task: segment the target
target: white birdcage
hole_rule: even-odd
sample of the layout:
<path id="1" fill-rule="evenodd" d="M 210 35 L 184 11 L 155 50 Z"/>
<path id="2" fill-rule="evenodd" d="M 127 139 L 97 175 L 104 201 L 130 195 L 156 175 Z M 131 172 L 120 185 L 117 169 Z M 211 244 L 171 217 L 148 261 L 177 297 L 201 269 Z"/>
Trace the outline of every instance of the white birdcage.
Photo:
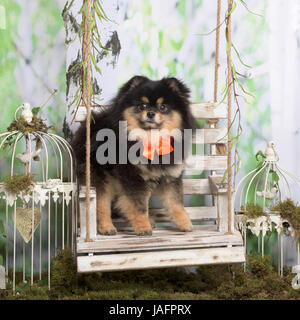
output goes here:
<path id="1" fill-rule="evenodd" d="M 236 188 L 235 206 L 238 219 L 239 227 L 243 234 L 246 249 L 246 231 L 249 230 L 258 237 L 258 251 L 261 251 L 262 257 L 264 254 L 264 237 L 268 231 L 276 230 L 278 234 L 278 271 L 281 276 L 283 272 L 283 241 L 282 232 L 291 236 L 295 236 L 295 231 L 289 221 L 281 217 L 274 209 L 278 202 L 294 198 L 300 190 L 300 179 L 279 165 L 279 157 L 276 151 L 274 142 L 270 141 L 266 146 L 265 154 L 261 153 L 263 160 L 261 164 L 242 178 Z M 296 256 L 297 266 L 293 267 L 293 272 L 297 274 L 292 283 L 294 289 L 300 289 L 300 271 L 299 238 L 296 238 Z M 242 215 L 247 213 L 247 208 L 250 204 L 259 205 L 266 214 L 255 218 L 241 219 Z"/>
<path id="2" fill-rule="evenodd" d="M 70 246 L 74 252 L 76 216 L 76 183 L 73 168 L 73 159 L 71 147 L 66 140 L 56 134 L 48 132 L 48 128 L 44 130 L 37 130 L 33 120 L 37 119 L 41 121 L 32 111 L 29 104 L 24 104 L 15 111 L 15 125 L 21 119 L 24 126 L 19 130 L 13 130 L 0 134 L 0 150 L 1 158 L 7 159 L 6 169 L 1 171 L 0 182 L 0 219 L 5 220 L 6 242 L 4 257 L 7 281 L 11 269 L 13 291 L 16 287 L 16 271 L 22 271 L 24 283 L 29 279 L 32 286 L 35 274 L 41 280 L 45 270 L 48 276 L 48 286 L 50 290 L 50 276 L 51 258 L 57 254 L 58 250 Z M 16 174 L 33 175 L 33 183 L 27 191 L 12 192 L 2 180 L 6 176 L 14 178 Z M 17 119 L 18 110 L 22 109 L 21 116 Z"/>

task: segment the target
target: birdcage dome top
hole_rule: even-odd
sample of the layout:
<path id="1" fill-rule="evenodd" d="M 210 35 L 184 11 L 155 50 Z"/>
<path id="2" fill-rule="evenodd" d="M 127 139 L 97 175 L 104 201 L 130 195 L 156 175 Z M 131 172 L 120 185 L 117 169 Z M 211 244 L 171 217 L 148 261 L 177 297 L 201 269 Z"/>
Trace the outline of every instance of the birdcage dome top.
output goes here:
<path id="1" fill-rule="evenodd" d="M 0 158 L 3 163 L 1 164 L 4 168 L 0 174 L 0 193 L 8 191 L 5 183 L 5 179 L 14 177 L 17 175 L 32 175 L 34 182 L 34 189 L 38 195 L 49 190 L 63 191 L 69 188 L 70 192 L 74 187 L 74 168 L 72 150 L 68 142 L 63 138 L 51 131 L 54 131 L 52 126 L 48 126 L 38 115 L 38 108 L 32 109 L 29 103 L 25 103 L 17 108 L 15 114 L 15 118 L 8 128 L 8 132 L 0 133 Z M 11 197 L 9 204 L 13 203 L 14 193 L 18 193 L 19 192 L 8 192 Z M 20 194 L 25 197 L 24 190 Z M 16 179 L 15 184 L 19 183 Z"/>
<path id="2" fill-rule="evenodd" d="M 282 167 L 279 162 L 279 157 L 275 147 L 275 143 L 271 141 L 268 142 L 264 154 L 260 151 L 256 156 L 258 163 L 257 167 L 242 178 L 237 186 L 235 203 L 237 210 L 241 211 L 245 210 L 249 204 L 260 205 L 262 209 L 268 211 L 276 202 L 283 201 L 288 198 L 295 198 L 295 193 L 300 192 L 300 179 L 293 174 Z"/>

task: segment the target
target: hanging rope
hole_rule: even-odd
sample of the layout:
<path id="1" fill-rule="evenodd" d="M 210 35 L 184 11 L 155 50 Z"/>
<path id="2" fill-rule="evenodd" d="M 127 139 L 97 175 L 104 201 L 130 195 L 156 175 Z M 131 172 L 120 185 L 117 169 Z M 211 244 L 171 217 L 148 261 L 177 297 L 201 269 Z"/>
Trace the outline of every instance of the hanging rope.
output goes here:
<path id="1" fill-rule="evenodd" d="M 220 26 L 221 6 L 221 0 L 217 0 L 217 17 L 216 26 L 217 26 L 216 30 L 215 61 L 214 82 L 214 102 L 216 103 L 218 99 L 218 78 L 219 72 L 218 74 L 219 68 L 219 60 L 220 32 Z M 225 144 L 216 144 L 216 154 L 223 155 L 221 154 L 226 154 L 226 148 Z M 209 121 L 208 119 L 209 126 L 212 128 L 218 128 L 218 119 L 210 119 Z"/>
<path id="2" fill-rule="evenodd" d="M 218 78 L 219 60 L 219 52 L 220 34 L 220 24 L 221 6 L 221 0 L 217 0 L 217 20 L 216 39 L 216 43 L 215 62 L 215 69 L 214 88 L 214 102 L 217 102 L 218 94 Z"/>
<path id="3" fill-rule="evenodd" d="M 227 161 L 228 175 L 228 233 L 232 233 L 232 169 L 231 140 L 232 136 L 231 129 L 231 122 L 232 92 L 233 81 L 232 72 L 231 47 L 232 47 L 231 34 L 231 18 L 232 4 L 232 0 L 228 0 L 228 11 L 226 21 L 226 29 L 227 49 L 228 47 L 227 54 L 227 63 L 228 73 L 227 77 L 228 95 L 228 141 L 227 145 L 228 149 Z"/>
<path id="4" fill-rule="evenodd" d="M 82 56 L 85 63 L 85 67 L 83 70 L 83 79 L 82 83 L 83 89 L 82 96 L 84 104 L 86 107 L 87 116 L 86 117 L 86 240 L 87 242 L 91 241 L 90 236 L 90 147 L 90 133 L 91 111 L 91 66 L 90 49 L 91 33 L 90 29 L 91 13 L 91 9 L 90 0 L 84 0 L 86 7 L 86 12 L 84 9 L 82 15 L 84 23 L 84 27 L 82 47 Z M 85 11 L 88 15 L 86 17 Z"/>
<path id="5" fill-rule="evenodd" d="M 215 58 L 215 63 L 214 82 L 214 102 L 217 102 L 218 90 L 218 78 L 219 58 L 219 49 L 220 29 L 220 20 L 221 4 L 221 0 L 217 0 L 217 16 L 216 27 L 217 25 L 216 34 L 216 39 Z M 217 128 L 218 120 L 216 119 L 210 119 L 209 118 L 208 123 L 211 128 Z"/>

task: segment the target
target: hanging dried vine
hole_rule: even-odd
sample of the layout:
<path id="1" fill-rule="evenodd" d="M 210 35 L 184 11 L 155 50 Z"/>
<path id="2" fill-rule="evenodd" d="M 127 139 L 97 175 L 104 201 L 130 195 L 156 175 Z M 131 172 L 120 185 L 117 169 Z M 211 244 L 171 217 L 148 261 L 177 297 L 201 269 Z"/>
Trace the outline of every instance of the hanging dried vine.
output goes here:
<path id="1" fill-rule="evenodd" d="M 228 151 L 230 154 L 233 150 L 233 160 L 228 167 L 223 176 L 223 181 L 227 178 L 230 170 L 233 169 L 233 186 L 236 182 L 236 177 L 241 167 L 241 158 L 238 149 L 238 143 L 242 132 L 241 119 L 241 111 L 239 99 L 243 99 L 246 103 L 249 103 L 248 97 L 256 98 L 244 88 L 240 79 L 248 77 L 238 72 L 234 60 L 230 56 L 230 71 L 231 75 L 228 74 L 228 68 L 227 71 L 227 82 L 222 94 L 219 104 L 224 103 L 228 98 L 235 107 L 232 113 L 232 118 L 228 126 L 227 135 L 227 142 L 229 142 Z M 236 58 L 245 68 L 252 68 L 243 61 L 231 38 L 229 42 L 228 35 L 229 19 L 235 11 L 238 1 L 250 13 L 258 16 L 262 15 L 255 13 L 249 9 L 245 1 L 241 0 L 231 0 L 227 10 L 226 9 L 225 17 L 222 22 L 218 19 L 217 27 L 207 33 L 200 35 L 209 35 L 214 32 L 218 32 L 221 27 L 225 24 L 226 33 L 226 53 L 231 55 L 231 47 Z M 224 140 L 224 136 L 219 140 Z"/>
<path id="2" fill-rule="evenodd" d="M 100 50 L 109 51 L 102 45 L 100 35 L 97 24 L 98 19 L 100 22 L 109 20 L 103 9 L 100 0 L 83 0 L 79 13 L 83 16 L 78 31 L 78 35 L 82 48 L 82 55 L 69 71 L 71 74 L 73 70 L 80 68 L 81 72 L 80 85 L 75 94 L 75 98 L 68 107 L 75 106 L 74 110 L 72 110 L 74 121 L 79 106 L 85 106 L 87 111 L 86 122 L 86 241 L 91 241 L 90 236 L 90 188 L 91 184 L 90 171 L 90 134 L 91 112 L 91 105 L 95 102 L 93 83 L 93 64 L 95 71 L 101 74 L 101 70 L 97 65 L 95 54 L 97 51 L 100 55 Z M 72 0 L 69 6 L 65 7 L 63 14 L 64 19 L 71 8 L 75 0 Z"/>
<path id="3" fill-rule="evenodd" d="M 83 50 L 87 40 L 86 36 L 89 32 L 88 40 L 89 38 L 90 45 L 87 51 L 79 57 L 68 71 L 70 74 L 77 70 L 81 71 L 80 85 L 78 87 L 75 93 L 74 98 L 68 106 L 70 108 L 74 106 L 74 108 L 71 112 L 73 115 L 72 123 L 74 121 L 79 106 L 86 106 L 87 104 L 86 97 L 84 93 L 85 89 L 87 86 L 87 66 L 86 62 L 88 58 L 92 66 L 89 77 L 91 85 L 94 81 L 94 71 L 101 75 L 101 70 L 97 64 L 96 54 L 103 54 L 103 51 L 108 53 L 109 49 L 103 46 L 97 22 L 110 21 L 105 12 L 101 4 L 100 0 L 89 0 L 89 7 L 86 0 L 82 0 L 82 5 L 78 13 L 82 15 L 82 19 L 78 28 L 77 37 L 78 35 Z M 89 91 L 90 100 L 92 105 L 97 104 L 97 98 L 94 93 L 94 88 L 92 84 Z M 65 18 L 74 4 L 74 0 L 72 0 L 69 5 L 67 4 L 63 12 L 63 18 Z M 87 25 L 84 23 L 88 23 L 88 30 L 85 32 Z M 89 19 L 85 18 L 89 16 Z"/>
<path id="4" fill-rule="evenodd" d="M 234 175 L 233 186 L 236 182 L 236 177 L 241 167 L 241 159 L 240 155 L 238 151 L 238 145 L 239 139 L 242 133 L 241 118 L 241 111 L 239 99 L 241 98 L 246 102 L 244 103 L 249 103 L 247 97 L 255 98 L 252 94 L 245 90 L 241 82 L 240 78 L 248 78 L 237 71 L 235 64 L 231 58 L 231 77 L 232 83 L 227 82 L 227 89 L 231 86 L 232 88 L 233 100 L 235 107 L 234 113 L 229 128 L 231 129 L 236 124 L 235 134 L 229 138 L 231 144 L 230 151 L 234 150 L 234 161 L 230 164 L 234 170 Z M 247 65 L 242 59 L 237 49 L 234 45 L 231 38 L 229 44 L 228 37 L 228 33 L 226 32 L 226 43 L 227 53 L 228 55 L 229 46 L 232 48 L 238 60 L 243 66 L 247 68 L 251 68 L 251 66 Z M 237 6 L 236 1 L 232 0 L 232 4 L 230 9 L 228 9 L 225 20 L 226 29 L 227 31 L 228 25 L 228 16 L 231 16 Z M 237 0 L 252 14 L 256 14 L 250 11 L 246 3 L 242 0 Z M 229 96 L 229 91 L 230 90 L 226 90 L 224 99 Z M 255 15 L 261 16 L 257 14 Z"/>

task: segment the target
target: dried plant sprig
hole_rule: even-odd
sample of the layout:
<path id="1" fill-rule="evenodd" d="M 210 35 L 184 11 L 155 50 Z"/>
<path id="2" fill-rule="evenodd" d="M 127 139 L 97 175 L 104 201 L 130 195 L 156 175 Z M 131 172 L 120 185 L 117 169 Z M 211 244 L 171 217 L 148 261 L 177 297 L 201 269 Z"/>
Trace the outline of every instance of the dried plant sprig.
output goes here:
<path id="1" fill-rule="evenodd" d="M 91 14 L 88 23 L 91 36 L 90 38 L 91 44 L 89 53 L 93 67 L 91 71 L 91 83 L 93 83 L 94 75 L 94 69 L 97 74 L 102 74 L 101 70 L 97 64 L 96 54 L 101 54 L 101 51 L 109 52 L 110 50 L 103 45 L 101 40 L 101 36 L 98 27 L 97 22 L 112 21 L 107 15 L 104 10 L 100 0 L 91 0 Z M 70 70 L 67 71 L 71 73 L 78 68 L 80 69 L 82 75 L 80 79 L 80 84 L 76 91 L 73 99 L 70 103 L 68 107 L 70 108 L 74 106 L 74 108 L 71 112 L 73 115 L 72 123 L 76 116 L 79 106 L 85 106 L 86 104 L 83 93 L 86 87 L 86 65 L 84 59 L 84 57 L 80 57 L 80 60 L 72 66 Z M 82 19 L 78 31 L 78 35 L 81 45 L 83 44 L 84 26 L 84 19 Z M 78 13 L 83 14 L 87 17 L 87 11 L 86 2 L 84 1 Z M 63 16 L 65 17 L 68 13 L 74 4 L 74 0 L 71 1 L 71 2 L 64 11 Z M 91 86 L 91 98 L 92 104 L 96 104 L 97 97 L 95 97 L 94 92 L 93 86 Z"/>

